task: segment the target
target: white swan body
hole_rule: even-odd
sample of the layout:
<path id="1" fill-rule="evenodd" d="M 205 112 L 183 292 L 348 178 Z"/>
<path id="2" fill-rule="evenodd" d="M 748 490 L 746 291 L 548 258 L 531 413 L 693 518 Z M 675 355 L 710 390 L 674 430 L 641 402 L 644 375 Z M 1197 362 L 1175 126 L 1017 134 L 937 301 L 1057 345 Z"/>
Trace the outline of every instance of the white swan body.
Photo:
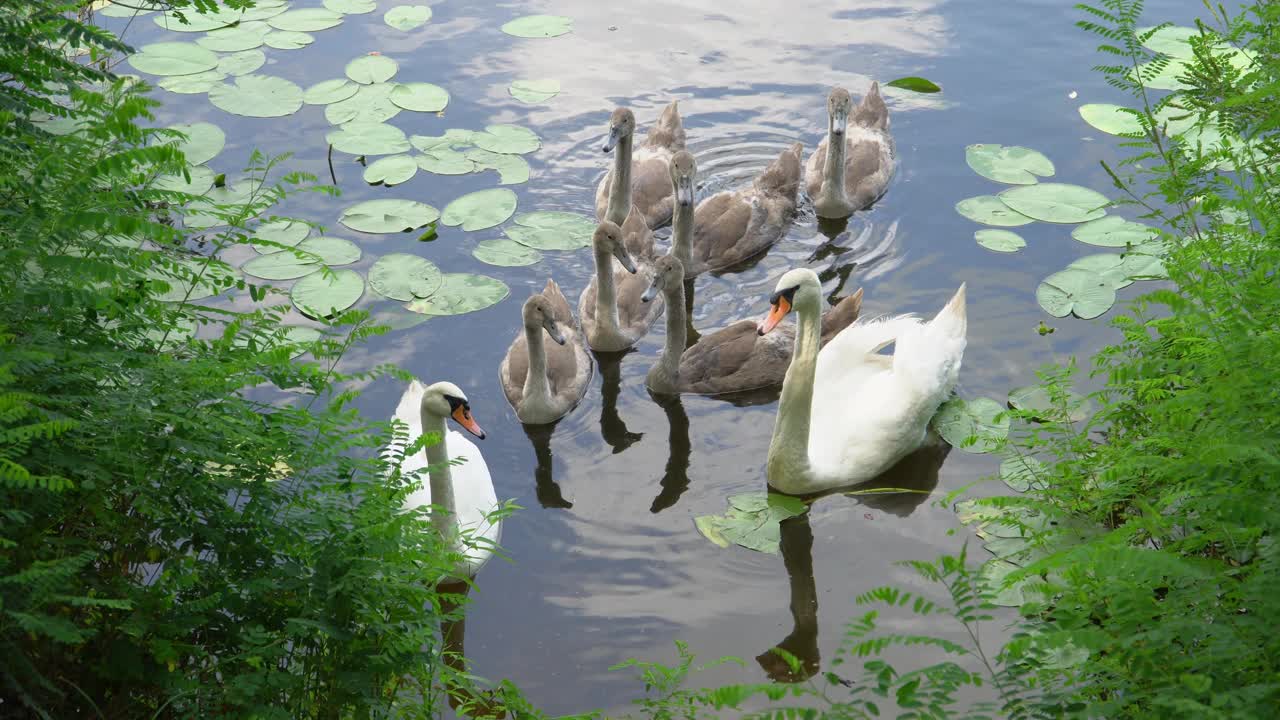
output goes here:
<path id="1" fill-rule="evenodd" d="M 456 539 L 458 530 L 469 531 L 480 546 L 466 549 L 466 558 L 456 569 L 455 578 L 474 577 L 492 555 L 492 548 L 500 540 L 501 522 L 490 522 L 487 516 L 499 508 L 491 476 L 480 450 L 473 442 L 455 430 L 446 430 L 445 417 L 452 417 L 483 438 L 483 433 L 471 418 L 465 395 L 452 383 L 442 382 L 427 386 L 414 379 L 401 397 L 393 419 L 408 426 L 408 442 L 412 443 L 425 432 L 440 434 L 441 440 L 404 459 L 400 469 L 406 474 L 432 466 L 427 484 L 411 493 L 404 501 L 404 508 L 411 509 L 435 504 L 446 511 L 433 515 L 432 521 L 445 537 Z M 393 449 L 401 450 L 406 446 L 403 442 L 392 442 Z"/>
<path id="2" fill-rule="evenodd" d="M 768 460 L 768 484 L 788 494 L 807 494 L 860 483 L 875 477 L 924 443 L 929 421 L 956 384 L 966 342 L 965 285 L 929 323 L 908 314 L 856 324 L 836 336 L 818 352 L 821 288 L 816 274 L 804 268 L 787 272 L 778 283 L 771 313 L 761 332 L 770 331 L 792 306 L 798 313 L 796 348 L 784 382 Z M 896 345 L 892 357 L 877 352 L 892 342 Z"/>

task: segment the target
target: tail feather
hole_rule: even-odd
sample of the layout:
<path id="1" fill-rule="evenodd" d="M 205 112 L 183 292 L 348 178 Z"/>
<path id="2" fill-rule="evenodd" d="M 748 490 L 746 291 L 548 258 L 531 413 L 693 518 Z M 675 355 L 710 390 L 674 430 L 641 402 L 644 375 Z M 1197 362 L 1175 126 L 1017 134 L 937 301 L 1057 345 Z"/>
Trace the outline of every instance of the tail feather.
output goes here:
<path id="1" fill-rule="evenodd" d="M 865 127 L 887 130 L 889 126 L 889 118 L 887 106 L 880 93 L 878 82 L 873 81 L 870 89 L 854 110 L 852 119 L 855 124 Z"/>
<path id="2" fill-rule="evenodd" d="M 553 309 L 555 318 L 558 322 L 567 323 L 571 323 L 573 318 L 570 304 L 557 283 L 552 279 L 548 279 L 547 283 L 541 294 L 549 301 Z"/>
<path id="3" fill-rule="evenodd" d="M 678 101 L 672 101 L 663 111 L 655 125 L 651 128 L 646 140 L 647 144 L 652 147 L 664 147 L 674 151 L 685 148 L 686 135 L 678 108 Z"/>
<path id="4" fill-rule="evenodd" d="M 794 199 L 799 187 L 802 171 L 801 155 L 803 151 L 803 144 L 796 142 L 782 152 L 754 181 L 754 187 L 763 192 L 779 194 Z"/>
<path id="5" fill-rule="evenodd" d="M 859 318 L 864 289 L 859 288 L 855 293 L 843 299 L 835 306 L 823 314 L 821 325 L 821 342 L 824 346 L 842 331 L 853 324 Z"/>
<path id="6" fill-rule="evenodd" d="M 906 333 L 898 339 L 894 355 L 894 373 L 907 381 L 932 388 L 939 387 L 948 393 L 957 380 L 964 350 L 967 342 L 966 285 L 962 284 L 951 299 L 930 322 L 923 324 L 912 332 Z"/>
<path id="7" fill-rule="evenodd" d="M 875 353 L 922 325 L 919 318 L 911 314 L 876 318 L 858 323 L 835 335 L 831 342 L 839 347 L 838 352 L 842 354 L 870 354 Z"/>

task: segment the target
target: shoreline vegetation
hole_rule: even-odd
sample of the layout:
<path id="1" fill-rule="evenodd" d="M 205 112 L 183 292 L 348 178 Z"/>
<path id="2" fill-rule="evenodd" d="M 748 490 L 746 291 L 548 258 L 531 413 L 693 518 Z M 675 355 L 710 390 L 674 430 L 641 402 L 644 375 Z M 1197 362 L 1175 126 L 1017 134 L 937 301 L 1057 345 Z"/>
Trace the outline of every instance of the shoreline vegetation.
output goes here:
<path id="1" fill-rule="evenodd" d="M 399 428 L 357 414 L 349 381 L 409 377 L 391 366 L 349 375 L 335 369 L 347 350 L 387 330 L 351 309 L 306 330 L 282 324 L 289 297 L 235 275 L 217 257 L 229 247 L 263 242 L 254 230 L 289 193 L 337 191 L 256 152 L 232 192 L 194 195 L 182 134 L 149 126 L 158 103 L 104 68 L 131 49 L 92 23 L 84 2 L 33 1 L 0 12 L 0 349 L 0 717 L 213 718 L 440 717 L 447 705 L 469 716 L 543 718 L 510 681 L 481 688 L 448 646 L 465 613 L 467 587 L 438 585 L 463 555 L 433 531 L 426 509 L 404 512 L 400 503 L 418 479 L 401 475 L 398 464 L 432 438 L 386 453 Z M 1008 410 L 1000 478 L 1019 492 L 971 501 L 964 487 L 937 501 L 958 510 L 960 554 L 910 564 L 951 598 L 945 606 L 892 586 L 858 596 L 841 650 L 821 671 L 778 647 L 774 652 L 796 682 L 700 688 L 693 651 L 678 643 L 676 665 L 630 660 L 615 669 L 638 675 L 634 716 L 650 718 L 1068 718 L 1266 718 L 1280 706 L 1280 638 L 1271 627 L 1280 610 L 1280 326 L 1280 5 L 1255 1 L 1232 11 L 1208 3 L 1195 31 L 1152 25 L 1135 0 L 1106 0 L 1081 8 L 1080 30 L 1098 37 L 1101 73 L 1132 102 L 1104 113 L 1123 160 L 1108 166 L 1111 198 L 1159 229 L 1168 281 L 1124 303 L 1110 321 L 1119 338 L 1090 358 L 1041 369 L 1038 401 Z M 910 614 L 953 618 L 972 642 L 884 633 L 876 621 Z M 194 302 L 235 287 L 261 308 L 238 311 Z M 904 645 L 927 649 L 927 666 L 900 670 L 885 658 Z M 1072 390 L 1079 363 L 1103 384 L 1084 404 Z M 176 228 L 172 216 L 199 202 L 205 230 Z M 215 0 L 173 1 L 193 16 L 218 10 Z M 783 540 L 810 532 L 801 517 L 784 520 Z M 1011 636 L 1001 647 L 982 646 L 983 626 Z"/>

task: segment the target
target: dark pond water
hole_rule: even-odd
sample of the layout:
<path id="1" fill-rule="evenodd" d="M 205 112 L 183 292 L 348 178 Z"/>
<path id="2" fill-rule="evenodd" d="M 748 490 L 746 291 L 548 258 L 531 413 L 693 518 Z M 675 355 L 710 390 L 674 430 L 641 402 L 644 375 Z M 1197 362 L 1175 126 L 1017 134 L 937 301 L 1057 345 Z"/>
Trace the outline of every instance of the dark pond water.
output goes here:
<path id="1" fill-rule="evenodd" d="M 865 288 L 864 314 L 936 311 L 962 281 L 969 286 L 969 340 L 959 392 L 1002 399 L 1010 388 L 1031 382 L 1040 363 L 1090 351 L 1111 337 L 1103 321 L 1052 320 L 1037 307 L 1033 291 L 1043 277 L 1096 250 L 1072 241 L 1068 227 L 1037 223 L 1020 229 L 1030 246 L 1015 255 L 995 254 L 975 245 L 973 224 L 953 211 L 955 201 L 1000 189 L 964 165 L 964 146 L 977 142 L 1023 145 L 1043 151 L 1057 164 L 1057 179 L 1106 191 L 1110 186 L 1097 161 L 1115 157 L 1115 143 L 1079 120 L 1079 103 L 1124 101 L 1088 68 L 1096 62 L 1093 39 L 1071 26 L 1079 15 L 1060 0 L 976 1 L 656 0 L 630 3 L 568 0 L 533 2 L 431 2 L 435 17 L 420 29 L 404 33 L 384 25 L 381 12 L 398 3 L 380 0 L 377 13 L 351 16 L 302 51 L 270 51 L 263 72 L 306 85 L 339 76 L 352 58 L 376 50 L 400 62 L 398 80 L 436 82 L 453 94 L 443 115 L 404 112 L 391 123 L 414 135 L 511 121 L 532 128 L 543 138 L 529 183 L 516 186 L 521 208 L 592 213 L 595 185 L 610 161 L 598 151 L 611 108 L 629 105 L 646 128 L 666 103 L 677 98 L 706 192 L 744 182 L 794 139 L 811 151 L 826 129 L 824 93 L 838 83 L 860 97 L 872 80 L 922 74 L 946 88 L 940 96 L 888 95 L 901 167 L 887 195 L 873 209 L 856 214 L 830 247 L 808 209 L 767 257 L 743 273 L 698 279 L 694 323 L 703 330 L 764 312 L 768 293 L 783 270 L 804 264 L 820 272 L 831 292 Z M 646 393 L 642 379 L 662 347 L 662 322 L 627 356 L 602 362 L 583 404 L 550 431 L 528 436 L 503 398 L 496 369 L 517 327 L 520 302 L 554 276 L 574 302 L 591 275 L 590 252 L 549 253 L 538 266 L 490 268 L 470 256 L 475 243 L 501 234 L 440 227 L 439 240 L 420 244 L 414 235 L 360 235 L 336 224 L 341 209 L 363 199 L 412 198 L 441 208 L 462 193 L 496 185 L 494 174 L 448 177 L 424 173 L 396 188 L 367 187 L 351 157 L 334 153 L 342 199 L 304 194 L 282 210 L 322 223 L 366 250 L 358 270 L 390 251 L 420 253 L 446 270 L 495 274 L 512 287 L 509 299 L 479 314 L 442 318 L 389 334 L 346 358 L 351 370 L 391 361 L 429 381 L 450 379 L 465 389 L 490 438 L 481 444 L 500 496 L 527 508 L 507 521 L 502 540 L 513 562 L 493 562 L 482 572 L 466 626 L 466 652 L 479 676 L 512 679 L 550 713 L 621 708 L 641 690 L 633 676 L 606 668 L 629 657 L 672 661 L 677 638 L 705 659 L 733 654 L 747 663 L 708 672 L 704 682 L 762 680 L 767 671 L 753 659 L 778 643 L 824 668 L 841 641 L 843 624 L 861 612 L 853 597 L 886 583 L 937 593 L 895 562 L 955 552 L 968 534 L 935 499 L 995 469 L 994 458 L 957 451 L 923 459 L 894 482 L 932 491 L 932 495 L 821 499 L 803 523 L 787 528 L 785 557 L 711 546 L 694 528 L 695 515 L 723 512 L 727 495 L 760 489 L 775 405 L 741 407 L 698 397 L 661 405 Z M 229 146 L 211 165 L 233 175 L 252 149 L 296 153 L 289 166 L 327 177 L 324 108 L 312 105 L 283 120 L 240 119 L 210 106 L 206 96 L 158 92 L 166 104 L 158 115 L 162 123 L 208 120 L 227 130 Z M 537 11 L 572 16 L 575 32 L 555 39 L 519 40 L 498 31 L 502 22 Z M 558 78 L 564 91 L 546 104 L 527 106 L 506 93 L 512 79 Z M 402 388 L 380 382 L 368 388 L 361 405 L 370 415 L 389 417 Z M 885 617 L 888 629 L 929 632 L 961 640 L 958 627 Z M 1197 3 L 1151 2 L 1150 17 L 1185 22 Z M 173 39 L 146 19 L 133 22 L 125 38 L 136 44 Z M 1058 330 L 1045 338 L 1035 332 L 1042 318 Z M 365 296 L 372 310 L 394 307 Z"/>

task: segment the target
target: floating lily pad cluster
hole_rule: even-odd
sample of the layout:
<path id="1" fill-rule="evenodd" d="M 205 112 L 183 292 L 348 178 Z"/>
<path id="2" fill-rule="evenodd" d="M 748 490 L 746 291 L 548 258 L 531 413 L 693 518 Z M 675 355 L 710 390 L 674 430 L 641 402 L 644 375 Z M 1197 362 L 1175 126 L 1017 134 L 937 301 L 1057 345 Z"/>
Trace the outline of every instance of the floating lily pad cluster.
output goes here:
<path id="1" fill-rule="evenodd" d="M 780 544 L 780 523 L 788 518 L 800 515 L 807 511 L 807 507 L 803 501 L 795 497 L 764 492 L 733 495 L 728 498 L 729 510 L 723 515 L 708 515 L 695 518 L 695 525 L 702 535 L 713 543 L 723 548 L 733 544 L 756 551 L 777 554 Z"/>
<path id="2" fill-rule="evenodd" d="M 345 77 L 322 81 L 303 91 L 302 100 L 308 104 L 325 106 L 325 117 L 331 124 L 343 126 L 349 123 L 362 123 L 366 128 L 389 121 L 405 110 L 419 112 L 438 112 L 444 110 L 450 99 L 449 93 L 442 87 L 426 82 L 399 83 L 392 80 L 400 68 L 394 59 L 374 52 L 351 60 L 345 67 Z M 403 132 L 397 131 L 403 148 L 378 154 L 406 151 L 408 146 Z"/>
<path id="3" fill-rule="evenodd" d="M 413 135 L 408 141 L 420 154 L 413 156 L 420 170 L 443 175 L 460 175 L 492 169 L 498 172 L 500 185 L 525 183 L 530 177 L 530 167 L 521 155 L 535 151 L 541 147 L 541 141 L 535 133 L 523 127 L 514 125 L 490 125 L 482 132 L 460 129 L 450 129 L 440 136 Z"/>
<path id="4" fill-rule="evenodd" d="M 363 256 L 360 248 L 349 240 L 331 236 L 309 237 L 312 228 L 301 221 L 285 219 L 266 222 L 258 226 L 253 236 L 254 246 L 261 254 L 245 263 L 241 269 L 246 274 L 266 280 L 297 280 L 290 292 L 292 303 L 301 313 L 314 318 L 331 317 L 353 306 L 364 295 L 364 279 L 354 270 L 332 268 L 357 262 Z"/>
<path id="5" fill-rule="evenodd" d="M 968 400 L 958 397 L 954 397 L 941 405 L 932 420 L 933 427 L 944 440 L 954 447 L 975 454 L 988 453 L 1003 447 L 1009 432 L 1010 421 L 1007 415 L 1002 416 L 1006 408 L 997 402 L 985 397 Z"/>

